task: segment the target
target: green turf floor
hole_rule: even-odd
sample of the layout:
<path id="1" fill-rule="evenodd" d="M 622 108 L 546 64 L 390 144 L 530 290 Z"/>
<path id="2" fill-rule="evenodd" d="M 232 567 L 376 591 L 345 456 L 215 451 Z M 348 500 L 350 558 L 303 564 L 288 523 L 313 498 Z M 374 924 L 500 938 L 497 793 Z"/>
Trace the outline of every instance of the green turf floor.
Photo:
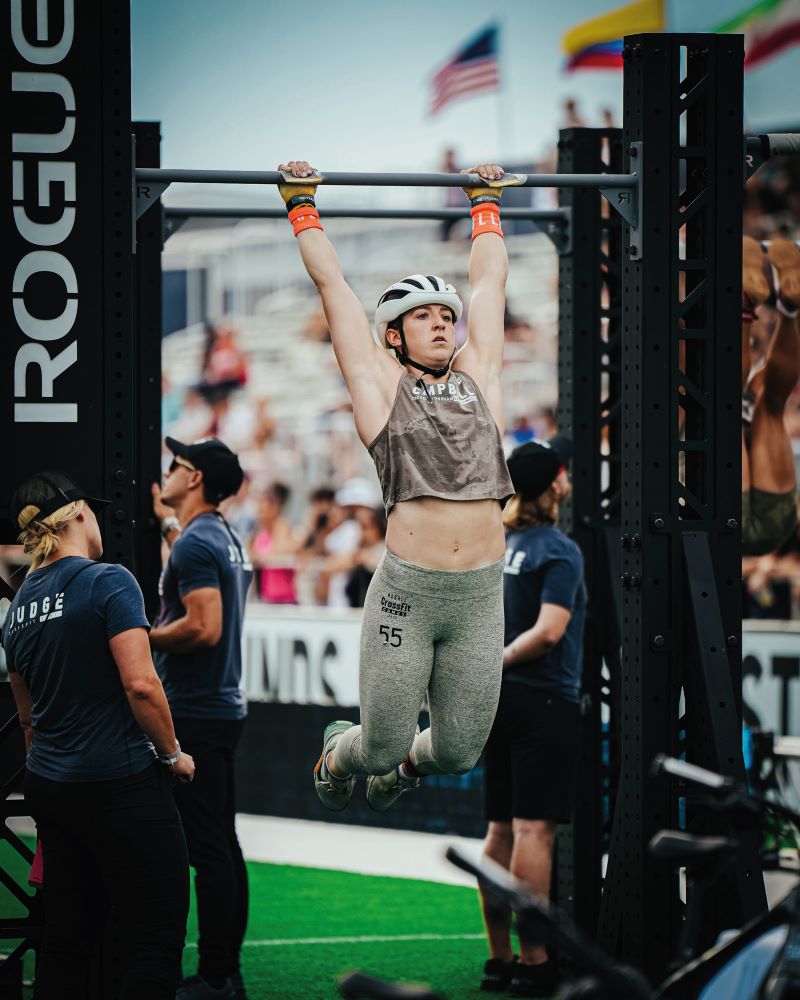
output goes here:
<path id="1" fill-rule="evenodd" d="M 400 941 L 315 944 L 258 945 L 259 941 L 281 939 L 480 934 L 482 926 L 476 892 L 467 888 L 418 881 L 267 864 L 249 864 L 251 907 L 247 942 L 243 951 L 243 974 L 251 1000 L 266 998 L 332 998 L 339 995 L 334 985 L 338 975 L 357 968 L 376 976 L 428 983 L 451 998 L 475 997 L 487 946 L 482 940 Z M 193 941 L 195 925 L 192 914 L 189 933 Z"/>
<path id="2" fill-rule="evenodd" d="M 250 862 L 248 866 L 251 898 L 248 934 L 243 951 L 242 968 L 250 1000 L 278 999 L 321 1000 L 337 997 L 336 980 L 343 973 L 357 968 L 375 976 L 429 984 L 451 1000 L 482 997 L 477 988 L 487 947 L 482 939 L 359 941 L 307 944 L 269 944 L 265 942 L 320 938 L 394 937 L 400 935 L 481 935 L 482 924 L 476 892 L 468 888 L 419 881 Z M 193 898 L 183 965 L 185 975 L 194 972 L 196 963 L 196 922 Z M 4 916 L 21 911 L 0 886 L 0 911 Z M 0 863 L 22 876 L 24 867 L 2 850 Z"/>

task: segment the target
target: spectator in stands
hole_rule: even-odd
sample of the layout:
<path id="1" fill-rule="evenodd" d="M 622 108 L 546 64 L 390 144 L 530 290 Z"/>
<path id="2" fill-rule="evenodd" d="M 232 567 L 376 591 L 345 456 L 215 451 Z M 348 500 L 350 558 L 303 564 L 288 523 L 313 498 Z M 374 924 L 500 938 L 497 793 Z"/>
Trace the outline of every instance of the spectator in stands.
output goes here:
<path id="1" fill-rule="evenodd" d="M 211 420 L 207 431 L 204 436 L 222 438 L 239 452 L 250 446 L 259 431 L 258 422 L 260 418 L 258 410 L 242 393 L 226 389 L 215 388 L 205 392 L 211 411 Z"/>
<path id="2" fill-rule="evenodd" d="M 176 422 L 181 416 L 181 412 L 185 404 L 184 393 L 171 385 L 169 377 L 166 373 L 162 373 L 161 382 L 161 389 L 162 405 L 161 409 L 162 425 L 170 425 Z"/>
<path id="3" fill-rule="evenodd" d="M 252 446 L 257 449 L 263 449 L 274 436 L 278 427 L 278 421 L 270 414 L 269 402 L 266 398 L 260 397 L 255 401 L 254 426 L 252 437 Z"/>
<path id="4" fill-rule="evenodd" d="M 236 330 L 230 325 L 221 325 L 217 326 L 209 324 L 207 328 L 207 342 L 201 372 L 201 384 L 208 392 L 227 393 L 245 385 L 248 378 L 248 368 L 246 358 L 238 346 Z"/>
<path id="5" fill-rule="evenodd" d="M 11 502 L 12 514 L 30 562 L 28 575 L 16 595 L 3 625 L 2 642 L 27 749 L 23 795 L 36 822 L 43 853 L 44 930 L 34 992 L 38 1000 L 83 1000 L 90 995 L 89 971 L 92 952 L 103 930 L 107 906 L 112 904 L 119 919 L 119 1000 L 174 1000 L 189 905 L 189 876 L 186 843 L 172 792 L 170 774 L 190 782 L 194 773 L 193 759 L 178 746 L 165 693 L 153 666 L 147 638 L 148 626 L 141 589 L 124 567 L 100 562 L 102 541 L 91 498 L 63 473 L 46 471 L 20 485 Z"/>
<path id="6" fill-rule="evenodd" d="M 178 409 L 178 415 L 174 422 L 165 422 L 165 426 L 177 436 L 192 440 L 207 436 L 213 420 L 212 410 L 200 389 L 194 385 L 184 390 L 182 402 Z"/>
<path id="7" fill-rule="evenodd" d="M 561 128 L 582 128 L 586 127 L 586 122 L 578 108 L 577 102 L 573 97 L 569 97 L 563 100 L 563 116 Z"/>
<path id="8" fill-rule="evenodd" d="M 234 496 L 220 504 L 220 509 L 227 521 L 239 537 L 243 539 L 251 539 L 257 529 L 258 504 L 251 494 L 253 483 L 251 474 L 245 473 L 241 487 Z"/>
<path id="9" fill-rule="evenodd" d="M 332 487 L 323 486 L 315 489 L 308 496 L 309 507 L 301 534 L 301 540 L 297 555 L 296 590 L 299 604 L 325 604 L 327 600 L 327 580 L 322 577 L 322 568 L 327 556 L 325 549 L 325 541 L 330 532 L 344 519 L 344 512 L 335 505 L 335 492 Z"/>
<path id="10" fill-rule="evenodd" d="M 335 502 L 342 514 L 342 520 L 326 537 L 324 544 L 327 557 L 321 568 L 320 577 L 327 596 L 326 602 L 329 607 L 346 608 L 352 606 L 347 594 L 347 586 L 355 557 L 361 546 L 363 529 L 360 515 L 360 511 L 370 511 L 381 500 L 377 485 L 364 478 L 354 477 L 346 482 L 336 493 Z"/>
<path id="11" fill-rule="evenodd" d="M 352 607 L 363 607 L 369 584 L 385 553 L 386 516 L 382 507 L 367 508 L 359 507 L 355 515 L 361 526 L 361 537 L 359 547 L 353 558 L 353 563 L 346 588 L 347 597 Z"/>
<path id="12" fill-rule="evenodd" d="M 323 554 L 322 544 L 327 534 L 331 529 L 330 520 L 330 514 L 335 502 L 335 490 L 325 485 L 312 490 L 308 497 L 309 507 L 307 518 L 307 524 L 301 544 L 301 549 Z"/>
<path id="13" fill-rule="evenodd" d="M 580 698 L 583 632 L 587 603 L 581 549 L 557 527 L 559 506 L 571 490 L 566 468 L 573 446 L 567 438 L 556 437 L 545 443 L 532 442 L 519 446 L 509 457 L 509 467 L 516 492 L 503 513 L 507 533 L 504 578 L 505 640 L 502 689 L 496 717 L 484 754 L 484 785 L 486 816 L 489 823 L 484 853 L 531 886 L 538 896 L 547 898 L 550 892 L 551 855 L 557 824 L 571 819 L 580 732 Z M 556 991 L 556 966 L 519 918 L 521 962 L 513 954 L 510 938 L 511 913 L 488 894 L 481 894 L 491 956 L 485 965 L 481 989 L 524 996 L 549 996 Z"/>
<path id="14" fill-rule="evenodd" d="M 600 112 L 601 118 L 601 127 L 604 129 L 613 129 L 617 127 L 615 120 L 614 111 L 608 107 L 603 107 Z"/>
<path id="15" fill-rule="evenodd" d="M 295 587 L 295 557 L 301 543 L 295 536 L 291 525 L 282 514 L 291 493 L 290 489 L 282 482 L 274 482 L 264 493 L 258 502 L 257 525 L 249 546 L 255 571 L 257 596 L 263 601 L 272 604 L 297 604 Z"/>
<path id="16" fill-rule="evenodd" d="M 199 931 L 197 975 L 186 978 L 175 1000 L 231 1000 L 245 995 L 240 970 L 240 951 L 247 927 L 248 907 L 247 872 L 235 829 L 234 757 L 247 714 L 247 701 L 241 688 L 243 619 L 252 568 L 241 541 L 219 512 L 219 504 L 239 490 L 244 476 L 237 457 L 220 439 L 206 439 L 188 445 L 169 437 L 165 441 L 174 456 L 162 489 L 153 484 L 153 505 L 170 552 L 161 580 L 161 608 L 149 638 L 175 721 L 177 736 L 198 761 L 197 782 L 176 790 L 176 798 L 186 834 L 190 861 L 196 872 L 195 882 Z"/>
<path id="17" fill-rule="evenodd" d="M 444 207 L 450 208 L 464 209 L 463 196 L 459 188 L 449 187 L 444 189 Z M 445 148 L 440 168 L 441 173 L 458 173 L 460 168 L 457 162 L 456 151 L 452 148 Z M 445 219 L 440 222 L 440 239 L 445 242 L 449 240 L 454 227 L 459 224 L 460 219 Z"/>
<path id="18" fill-rule="evenodd" d="M 535 429 L 531 424 L 526 415 L 520 415 L 514 422 L 507 435 L 513 440 L 515 446 L 534 439 L 537 435 Z"/>
<path id="19" fill-rule="evenodd" d="M 797 522 L 795 459 L 784 421 L 785 405 L 800 376 L 800 333 L 797 316 L 800 305 L 800 252 L 792 242 L 778 237 L 773 237 L 767 253 L 775 278 L 777 323 L 763 366 L 758 370 L 751 369 L 750 350 L 751 330 L 756 310 L 770 298 L 770 286 L 763 271 L 763 256 L 759 243 L 747 236 L 743 242 L 742 393 L 753 408 L 743 406 L 742 459 L 742 538 L 744 555 L 762 555 L 775 550 L 793 533 Z"/>
<path id="20" fill-rule="evenodd" d="M 536 411 L 534 418 L 534 422 L 535 435 L 538 440 L 547 440 L 554 436 L 557 432 L 557 421 L 555 408 L 545 406 Z"/>
<path id="21" fill-rule="evenodd" d="M 516 341 L 528 343 L 534 343 L 537 339 L 537 329 L 526 320 L 514 314 L 506 307 L 504 318 L 504 329 L 506 341 Z"/>

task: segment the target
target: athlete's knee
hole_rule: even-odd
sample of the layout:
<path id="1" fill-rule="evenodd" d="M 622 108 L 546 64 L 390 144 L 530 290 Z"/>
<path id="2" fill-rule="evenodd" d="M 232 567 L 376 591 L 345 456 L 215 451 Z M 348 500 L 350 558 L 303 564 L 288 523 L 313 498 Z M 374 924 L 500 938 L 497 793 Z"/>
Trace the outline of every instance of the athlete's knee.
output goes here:
<path id="1" fill-rule="evenodd" d="M 379 775 L 388 773 L 404 761 L 409 751 L 409 746 L 397 742 L 372 745 L 364 740 L 362 747 L 364 770 L 367 774 Z"/>
<path id="2" fill-rule="evenodd" d="M 441 747 L 436 755 L 438 765 L 444 773 L 458 775 L 471 771 L 475 766 L 480 756 L 481 750 L 468 747 Z"/>
<path id="3" fill-rule="evenodd" d="M 512 827 L 514 839 L 523 838 L 529 841 L 538 841 L 550 846 L 556 834 L 556 824 L 550 820 L 536 820 L 513 818 Z"/>

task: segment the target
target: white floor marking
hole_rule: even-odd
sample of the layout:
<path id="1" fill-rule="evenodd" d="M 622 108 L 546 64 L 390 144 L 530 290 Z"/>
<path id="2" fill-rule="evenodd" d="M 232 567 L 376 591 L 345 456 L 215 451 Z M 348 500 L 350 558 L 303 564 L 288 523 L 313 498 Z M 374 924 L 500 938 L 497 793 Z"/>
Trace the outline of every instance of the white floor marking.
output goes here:
<path id="1" fill-rule="evenodd" d="M 458 845 L 476 859 L 481 855 L 482 844 L 480 840 L 456 836 L 321 822 L 257 816 L 239 813 L 237 817 L 237 830 L 244 854 L 248 860 L 297 866 L 347 871 L 361 874 L 407 878 L 475 887 L 475 879 L 446 861 L 444 855 L 447 845 Z"/>
<path id="2" fill-rule="evenodd" d="M 483 940 L 486 935 L 478 933 L 471 934 L 424 934 L 402 935 L 374 935 L 284 939 L 246 940 L 243 947 L 266 947 L 302 945 L 331 945 L 400 942 L 477 940 Z M 186 948 L 196 948 L 196 944 L 188 943 Z"/>

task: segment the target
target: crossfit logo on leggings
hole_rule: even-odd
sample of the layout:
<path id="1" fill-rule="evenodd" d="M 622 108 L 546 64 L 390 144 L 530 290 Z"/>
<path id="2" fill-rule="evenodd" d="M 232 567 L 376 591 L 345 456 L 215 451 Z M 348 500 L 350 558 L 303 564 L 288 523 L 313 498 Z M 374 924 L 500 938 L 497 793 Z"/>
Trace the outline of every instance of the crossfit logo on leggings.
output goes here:
<path id="1" fill-rule="evenodd" d="M 389 593 L 381 598 L 381 609 L 385 614 L 393 616 L 407 617 L 411 610 L 411 606 L 400 595 Z"/>

